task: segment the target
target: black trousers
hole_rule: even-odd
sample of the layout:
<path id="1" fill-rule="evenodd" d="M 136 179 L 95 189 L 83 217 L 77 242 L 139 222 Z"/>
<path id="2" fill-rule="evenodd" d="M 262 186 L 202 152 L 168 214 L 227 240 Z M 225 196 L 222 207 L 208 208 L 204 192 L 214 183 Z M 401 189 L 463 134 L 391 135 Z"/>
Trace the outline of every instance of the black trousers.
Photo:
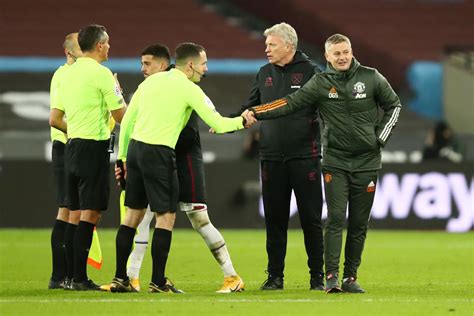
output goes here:
<path id="1" fill-rule="evenodd" d="M 343 228 L 346 217 L 346 210 L 348 210 L 348 222 L 345 249 L 344 277 L 357 277 L 357 271 L 361 263 L 361 258 L 365 242 L 370 214 L 374 199 L 378 170 L 351 173 L 351 172 L 329 167 L 324 167 L 323 170 L 325 185 L 325 191 L 328 210 L 328 217 L 325 232 L 325 251 L 326 271 L 329 273 L 338 273 L 342 242 Z"/>
<path id="2" fill-rule="evenodd" d="M 322 205 L 321 171 L 320 160 L 316 158 L 310 159 L 296 159 L 285 162 L 265 161 L 261 162 L 262 191 L 265 215 L 266 233 L 266 247 L 268 258 L 268 264 L 267 269 L 269 274 L 283 276 L 287 244 L 287 235 L 292 189 L 295 193 L 301 226 L 303 230 L 305 247 L 308 258 L 307 263 L 312 277 L 323 273 L 323 236 L 321 219 Z"/>

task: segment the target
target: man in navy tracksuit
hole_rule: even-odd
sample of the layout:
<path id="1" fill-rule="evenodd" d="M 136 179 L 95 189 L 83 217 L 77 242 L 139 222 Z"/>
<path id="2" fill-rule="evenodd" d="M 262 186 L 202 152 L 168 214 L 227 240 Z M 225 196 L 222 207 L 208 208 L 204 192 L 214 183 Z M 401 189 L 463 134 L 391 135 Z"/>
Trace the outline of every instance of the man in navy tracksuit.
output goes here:
<path id="1" fill-rule="evenodd" d="M 321 220 L 322 202 L 320 153 L 320 131 L 317 111 L 309 107 L 301 111 L 279 119 L 262 122 L 260 128 L 260 142 L 261 176 L 267 238 L 266 246 L 268 257 L 268 278 L 261 287 L 262 290 L 274 290 L 283 289 L 283 283 L 291 193 L 295 192 L 300 220 L 303 231 L 311 278 L 310 290 L 324 290 L 323 279 L 323 237 Z M 299 89 L 316 73 L 321 71 L 307 56 L 297 49 L 297 35 L 293 27 L 285 23 L 280 23 L 264 31 L 267 58 L 269 62 L 260 69 L 248 100 L 242 107 L 242 111 L 247 108 L 280 98 Z"/>

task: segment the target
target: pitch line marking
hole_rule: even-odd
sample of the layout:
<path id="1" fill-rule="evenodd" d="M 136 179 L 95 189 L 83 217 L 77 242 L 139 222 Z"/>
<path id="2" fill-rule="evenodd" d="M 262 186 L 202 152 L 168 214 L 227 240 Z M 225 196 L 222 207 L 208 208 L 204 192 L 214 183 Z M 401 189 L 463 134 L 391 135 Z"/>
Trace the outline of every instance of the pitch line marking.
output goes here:
<path id="1" fill-rule="evenodd" d="M 67 303 L 117 303 L 124 302 L 122 303 L 139 302 L 168 302 L 172 303 L 181 302 L 201 302 L 205 301 L 209 302 L 230 303 L 228 302 L 239 303 L 254 303 L 269 302 L 276 303 L 280 302 L 287 303 L 312 303 L 316 302 L 321 303 L 328 303 L 333 304 L 334 300 L 322 299 L 244 299 L 206 299 L 198 298 L 182 299 L 178 298 L 174 299 L 164 298 L 164 299 L 156 297 L 156 299 L 126 298 L 94 299 L 62 299 L 58 298 L 54 299 L 37 299 L 33 298 L 17 299 L 0 299 L 0 303 L 56 303 L 60 302 Z M 396 299 L 382 298 L 378 299 L 368 298 L 359 300 L 359 302 L 365 302 L 369 303 L 378 302 L 416 303 L 424 303 L 433 301 L 437 302 L 437 299 Z M 443 301 L 446 303 L 467 302 L 474 302 L 474 298 L 465 298 L 467 299 L 454 298 Z M 346 301 L 349 303 L 354 301 Z"/>

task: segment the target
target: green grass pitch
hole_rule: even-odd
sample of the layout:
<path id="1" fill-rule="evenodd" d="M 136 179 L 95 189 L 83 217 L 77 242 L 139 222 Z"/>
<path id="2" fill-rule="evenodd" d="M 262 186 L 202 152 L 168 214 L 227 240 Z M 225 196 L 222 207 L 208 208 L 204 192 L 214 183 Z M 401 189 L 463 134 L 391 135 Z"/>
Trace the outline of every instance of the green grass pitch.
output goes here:
<path id="1" fill-rule="evenodd" d="M 448 234 L 443 232 L 369 231 L 362 263 L 359 273 L 359 281 L 368 293 L 364 294 L 329 294 L 309 291 L 309 278 L 301 230 L 289 231 L 285 276 L 285 291 L 263 292 L 258 289 L 265 278 L 264 270 L 266 266 L 265 235 L 264 230 L 223 230 L 235 267 L 246 283 L 246 291 L 241 293 L 215 294 L 222 281 L 221 271 L 200 237 L 191 230 L 175 230 L 166 274 L 186 295 L 150 294 L 145 291 L 151 275 L 151 258 L 148 250 L 141 273 L 142 292 L 121 294 L 94 292 L 74 292 L 46 289 L 51 269 L 49 241 L 50 230 L 24 230 L 2 229 L 0 233 L 0 315 L 239 315 L 432 315 L 474 315 L 474 234 Z M 101 271 L 88 267 L 90 277 L 98 283 L 107 283 L 112 279 L 115 265 L 115 230 L 99 229 L 104 261 Z"/>

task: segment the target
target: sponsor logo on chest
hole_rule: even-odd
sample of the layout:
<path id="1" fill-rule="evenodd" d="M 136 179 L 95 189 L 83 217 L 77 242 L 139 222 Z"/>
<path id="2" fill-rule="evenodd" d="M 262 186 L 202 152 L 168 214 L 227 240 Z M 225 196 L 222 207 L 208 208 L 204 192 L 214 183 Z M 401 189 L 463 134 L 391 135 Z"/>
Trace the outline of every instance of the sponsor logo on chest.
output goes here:
<path id="1" fill-rule="evenodd" d="M 331 99 L 336 99 L 338 98 L 338 94 L 334 86 L 329 90 L 328 97 Z"/>
<path id="2" fill-rule="evenodd" d="M 352 95 L 353 95 L 355 99 L 359 99 L 366 98 L 365 88 L 365 84 L 362 82 L 357 82 L 354 86 L 352 91 Z"/>

